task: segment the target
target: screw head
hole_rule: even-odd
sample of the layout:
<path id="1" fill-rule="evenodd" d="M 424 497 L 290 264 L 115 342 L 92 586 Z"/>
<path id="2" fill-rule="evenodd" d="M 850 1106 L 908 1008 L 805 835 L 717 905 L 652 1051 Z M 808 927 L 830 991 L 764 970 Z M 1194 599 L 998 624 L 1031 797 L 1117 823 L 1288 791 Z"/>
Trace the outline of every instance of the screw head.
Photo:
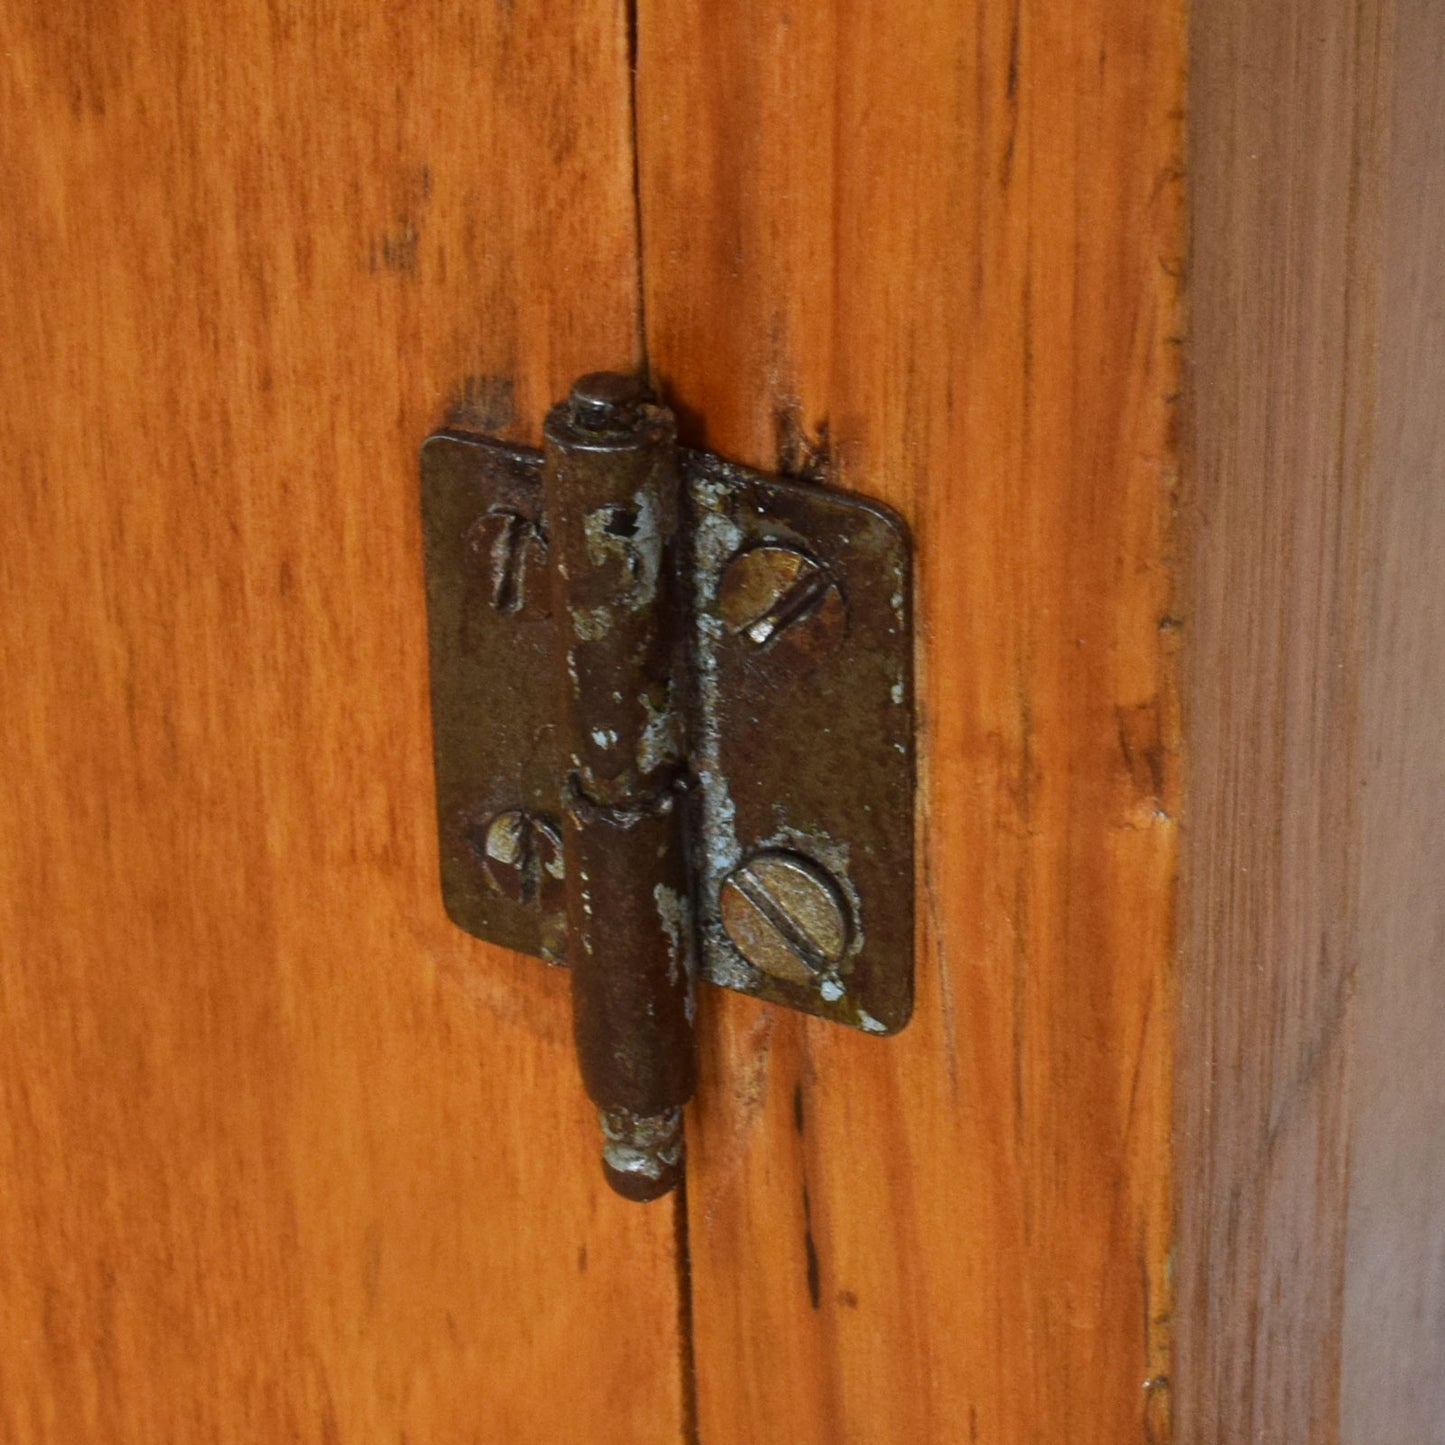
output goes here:
<path id="1" fill-rule="evenodd" d="M 557 902 L 565 875 L 562 840 L 556 828 L 548 821 L 521 809 L 509 809 L 468 830 L 467 839 L 492 887 L 512 901 L 533 908 Z"/>
<path id="2" fill-rule="evenodd" d="M 570 390 L 569 405 L 572 423 L 580 429 L 601 434 L 619 434 L 632 430 L 636 425 L 639 408 L 648 398 L 646 385 L 639 376 L 611 372 L 595 372 L 579 378 Z"/>
<path id="3" fill-rule="evenodd" d="M 833 647 L 843 635 L 847 615 L 839 587 L 826 569 L 804 553 L 786 546 L 767 544 L 742 552 L 730 562 L 719 585 L 718 606 L 725 625 L 757 650 L 780 644 L 801 659 L 814 659 Z"/>
<path id="4" fill-rule="evenodd" d="M 467 540 L 473 552 L 486 559 L 490 572 L 492 605 L 496 611 L 510 615 L 545 597 L 547 549 L 539 528 L 534 521 L 508 508 L 496 507 L 481 515 L 469 529 Z M 528 609 L 540 616 L 546 613 L 545 605 L 534 605 Z"/>
<path id="5" fill-rule="evenodd" d="M 797 983 L 813 983 L 836 967 L 846 953 L 851 931 L 847 907 L 833 876 L 811 860 L 781 849 L 755 853 L 722 882 L 719 902 L 723 927 L 732 943 L 749 963 L 769 975 Z"/>

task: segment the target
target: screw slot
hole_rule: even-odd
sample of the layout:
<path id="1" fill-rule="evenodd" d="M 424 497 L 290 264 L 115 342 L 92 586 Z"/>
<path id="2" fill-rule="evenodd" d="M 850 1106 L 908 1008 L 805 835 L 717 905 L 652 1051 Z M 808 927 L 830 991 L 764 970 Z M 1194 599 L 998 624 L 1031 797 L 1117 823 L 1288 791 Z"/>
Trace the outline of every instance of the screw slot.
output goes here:
<path id="1" fill-rule="evenodd" d="M 719 586 L 719 609 L 727 627 L 760 651 L 786 641 L 788 649 L 812 660 L 833 647 L 845 632 L 846 616 L 841 591 L 828 569 L 797 549 L 769 544 L 746 550 L 731 561 Z"/>
<path id="2" fill-rule="evenodd" d="M 745 959 L 764 973 L 796 983 L 813 983 L 832 972 L 843 958 L 850 940 L 851 924 L 841 891 L 832 876 L 812 860 L 790 852 L 778 850 L 755 853 L 723 881 L 720 892 L 720 910 L 724 931 Z"/>
<path id="3" fill-rule="evenodd" d="M 494 610 L 506 615 L 518 614 L 528 602 L 528 574 L 535 574 L 541 584 L 533 583 L 533 590 L 546 595 L 546 544 L 536 523 L 512 509 L 497 507 L 486 512 L 473 523 L 468 534 L 468 542 L 474 552 L 489 559 L 492 585 L 491 601 Z"/>
<path id="4" fill-rule="evenodd" d="M 493 816 L 483 824 L 475 824 L 466 830 L 467 842 L 493 888 L 506 897 L 528 908 L 557 902 L 565 873 L 561 838 L 553 824 L 522 809 L 510 809 Z"/>

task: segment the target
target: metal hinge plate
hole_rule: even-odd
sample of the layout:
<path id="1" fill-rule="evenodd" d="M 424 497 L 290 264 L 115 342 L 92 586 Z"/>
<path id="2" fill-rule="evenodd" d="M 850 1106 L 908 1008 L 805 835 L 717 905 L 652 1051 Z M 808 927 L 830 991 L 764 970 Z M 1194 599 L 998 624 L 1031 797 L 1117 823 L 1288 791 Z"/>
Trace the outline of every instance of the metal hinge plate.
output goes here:
<path id="1" fill-rule="evenodd" d="M 893 1033 L 909 1019 L 913 1000 L 914 748 L 910 552 L 906 527 L 890 510 L 863 499 L 679 449 L 687 628 L 685 688 L 690 856 L 701 976 L 714 983 L 877 1034 Z M 541 452 L 450 430 L 427 439 L 421 461 L 442 895 L 455 923 L 481 938 L 561 964 L 566 952 L 561 790 L 567 769 L 557 698 L 564 637 L 551 598 Z"/>

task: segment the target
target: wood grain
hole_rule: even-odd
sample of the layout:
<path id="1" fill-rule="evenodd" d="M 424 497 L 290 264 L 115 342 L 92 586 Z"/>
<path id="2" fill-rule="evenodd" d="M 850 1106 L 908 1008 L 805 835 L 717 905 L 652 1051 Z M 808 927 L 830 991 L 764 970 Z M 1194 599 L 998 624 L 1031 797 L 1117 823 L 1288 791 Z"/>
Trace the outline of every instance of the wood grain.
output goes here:
<path id="1" fill-rule="evenodd" d="M 0 14 L 0 445 L 7 539 L 0 565 L 0 1441 L 551 1440 L 1165 1442 L 1299 1441 L 1443 1439 L 1439 852 L 1443 320 L 1436 243 L 1445 226 L 1444 26 L 1426 0 L 1198 4 L 1093 0 L 1071 5 L 638 0 L 635 37 L 613 0 L 464 7 L 25 4 Z M 917 532 L 924 763 L 919 1011 L 903 1036 L 881 1042 L 710 991 L 687 1206 L 626 1207 L 603 1189 L 571 1055 L 565 979 L 466 939 L 443 918 L 436 885 L 414 447 L 445 416 L 524 439 L 577 371 L 638 360 L 644 335 L 651 368 L 695 443 L 892 501 Z M 1189 367 L 1180 375 L 1185 75 L 1190 123 Z M 635 38 L 639 195 L 634 195 L 629 46 Z"/>
<path id="2" fill-rule="evenodd" d="M 1191 331 L 1186 723 L 1190 769 L 1177 1100 L 1178 1280 L 1177 1436 L 1184 1445 L 1261 1440 L 1337 1440 L 1358 893 L 1361 659 L 1369 640 L 1364 609 L 1374 399 L 1383 7 L 1295 0 L 1267 7 L 1227 0 L 1194 9 L 1190 81 Z"/>
<path id="3" fill-rule="evenodd" d="M 720 1441 L 1152 1441 L 1168 1431 L 1171 991 L 1177 732 L 1170 592 L 1182 230 L 1180 161 L 1184 51 L 1181 7 L 1109 0 L 1074 5 L 657 3 L 639 4 L 639 145 L 646 329 L 650 366 L 699 443 L 888 499 L 908 517 L 918 538 L 924 738 L 922 931 L 916 1020 L 898 1038 L 881 1042 L 715 993 L 705 1000 L 704 1086 L 691 1121 L 690 1228 L 701 1438 Z"/>
<path id="4" fill-rule="evenodd" d="M 1340 1438 L 1352 1445 L 1384 1441 L 1445 1442 L 1445 1057 L 1440 1044 L 1445 1031 L 1445 894 L 1440 885 L 1445 830 L 1445 567 L 1445 307 L 1442 303 L 1441 239 L 1445 222 L 1445 17 L 1430 0 L 1398 0 L 1389 37 L 1388 148 L 1382 156 L 1377 409 L 1370 480 L 1369 564 L 1362 599 L 1366 636 L 1361 658 L 1360 797 L 1349 1163 L 1341 1336 Z"/>
<path id="5" fill-rule="evenodd" d="M 0 1179 L 0 1439 L 23 1442 L 675 1440 L 684 1426 L 673 1210 L 628 1207 L 605 1191 L 595 1164 L 595 1124 L 574 1078 L 565 978 L 469 941 L 443 917 L 436 877 L 414 449 L 448 411 L 523 437 L 577 371 L 636 360 L 637 295 L 625 18 L 609 0 L 572 7 L 563 29 L 547 5 L 131 3 L 7 6 L 0 20 L 0 445 L 7 541 L 0 555 Z"/>

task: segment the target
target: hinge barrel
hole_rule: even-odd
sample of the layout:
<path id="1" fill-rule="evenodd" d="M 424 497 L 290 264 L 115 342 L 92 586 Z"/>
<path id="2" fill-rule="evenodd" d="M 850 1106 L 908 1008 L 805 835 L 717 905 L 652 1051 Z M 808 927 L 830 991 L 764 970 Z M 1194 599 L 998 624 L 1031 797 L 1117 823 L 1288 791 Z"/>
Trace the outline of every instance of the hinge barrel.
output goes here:
<path id="1" fill-rule="evenodd" d="M 678 579 L 679 482 L 672 414 L 648 404 L 626 377 L 584 377 L 545 423 L 543 486 L 552 568 L 553 614 L 560 626 L 562 750 L 569 766 L 563 801 L 568 937 L 576 1044 L 584 1083 L 603 1116 L 603 1166 L 613 1187 L 633 1198 L 654 1198 L 674 1186 L 681 1174 L 681 1110 L 696 1086 L 692 1024 L 695 941 L 684 847 L 687 783 L 681 710 L 674 693 L 684 622 Z"/>

